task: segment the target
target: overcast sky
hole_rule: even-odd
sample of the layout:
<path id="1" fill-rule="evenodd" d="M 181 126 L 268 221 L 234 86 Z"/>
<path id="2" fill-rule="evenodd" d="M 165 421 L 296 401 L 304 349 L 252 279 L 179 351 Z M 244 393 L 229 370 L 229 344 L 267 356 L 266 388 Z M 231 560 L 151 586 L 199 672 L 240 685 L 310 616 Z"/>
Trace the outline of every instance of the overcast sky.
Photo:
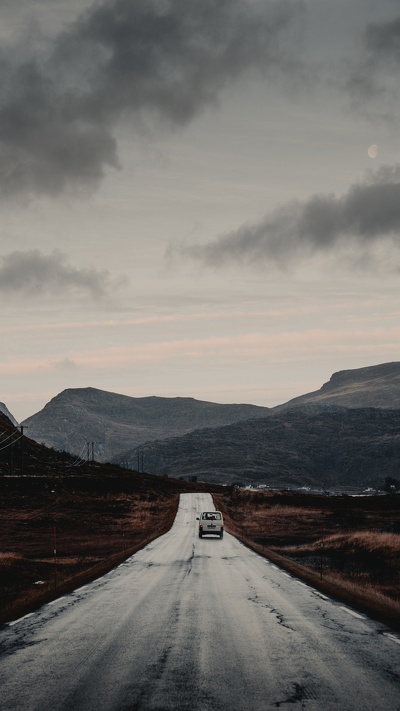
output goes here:
<path id="1" fill-rule="evenodd" d="M 1 216 L 0 284 L 1 312 L 0 397 L 19 422 L 33 414 L 64 389 L 89 386 L 133 396 L 188 396 L 216 402 L 247 402 L 271 407 L 321 387 L 335 371 L 400 360 L 399 282 L 400 278 L 400 0 L 106 0 L 93 4 L 84 0 L 0 0 L 0 202 Z"/>

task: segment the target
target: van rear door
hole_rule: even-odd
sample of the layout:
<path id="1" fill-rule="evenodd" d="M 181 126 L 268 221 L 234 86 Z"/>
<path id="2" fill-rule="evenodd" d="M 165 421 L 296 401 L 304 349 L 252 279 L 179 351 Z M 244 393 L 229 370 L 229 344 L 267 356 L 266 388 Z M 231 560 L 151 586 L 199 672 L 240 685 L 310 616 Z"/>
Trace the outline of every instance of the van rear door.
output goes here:
<path id="1" fill-rule="evenodd" d="M 212 512 L 204 512 L 201 514 L 199 526 L 199 534 L 201 538 L 203 534 L 204 535 L 211 534 L 219 535 L 221 538 L 223 534 L 223 520 L 221 512 L 214 511 Z"/>

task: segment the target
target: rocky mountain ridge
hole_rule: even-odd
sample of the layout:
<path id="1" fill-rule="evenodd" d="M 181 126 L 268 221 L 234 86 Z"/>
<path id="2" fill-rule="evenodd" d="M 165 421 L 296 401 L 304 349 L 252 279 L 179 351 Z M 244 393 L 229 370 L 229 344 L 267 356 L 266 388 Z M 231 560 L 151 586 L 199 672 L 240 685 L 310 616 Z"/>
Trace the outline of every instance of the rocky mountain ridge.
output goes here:
<path id="1" fill-rule="evenodd" d="M 295 398 L 283 404 L 273 408 L 273 412 L 279 412 L 297 407 L 310 407 L 315 410 L 332 406 L 339 406 L 352 408 L 367 407 L 396 409 L 400 407 L 400 362 L 392 362 L 379 365 L 351 370 L 338 371 L 332 375 L 329 381 L 318 390 Z"/>
<path id="2" fill-rule="evenodd" d="M 29 436 L 57 450 L 64 450 L 77 455 L 93 449 L 97 461 L 109 461 L 121 452 L 150 440 L 182 435 L 193 430 L 209 426 L 217 426 L 268 415 L 270 409 L 252 405 L 240 404 L 226 405 L 196 400 L 192 398 L 166 398 L 158 397 L 136 398 L 91 388 L 65 390 L 50 401 L 40 412 L 24 421 L 24 425 L 29 428 Z"/>

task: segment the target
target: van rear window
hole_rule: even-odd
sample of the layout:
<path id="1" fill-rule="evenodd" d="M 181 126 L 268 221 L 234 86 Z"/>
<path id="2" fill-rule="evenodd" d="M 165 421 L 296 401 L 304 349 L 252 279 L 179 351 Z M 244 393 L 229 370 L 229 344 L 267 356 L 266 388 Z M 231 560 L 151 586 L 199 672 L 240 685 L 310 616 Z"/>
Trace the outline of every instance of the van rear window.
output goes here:
<path id="1" fill-rule="evenodd" d="M 221 520 L 221 514 L 218 512 L 206 512 L 202 514 L 202 519 L 205 520 Z"/>

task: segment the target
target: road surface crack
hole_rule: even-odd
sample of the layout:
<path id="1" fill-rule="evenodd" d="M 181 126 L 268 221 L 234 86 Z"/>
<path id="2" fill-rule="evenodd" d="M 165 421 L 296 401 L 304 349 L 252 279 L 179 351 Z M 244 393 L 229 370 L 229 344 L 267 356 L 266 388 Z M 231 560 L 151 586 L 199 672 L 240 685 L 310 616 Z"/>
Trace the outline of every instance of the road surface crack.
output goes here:
<path id="1" fill-rule="evenodd" d="M 188 569 L 187 573 L 188 575 L 190 574 L 192 569 L 192 565 L 195 553 L 195 545 L 193 542 L 192 547 L 192 552 L 190 557 L 188 561 Z"/>
<path id="2" fill-rule="evenodd" d="M 310 698 L 307 693 L 306 689 L 300 684 L 294 682 L 294 693 L 286 699 L 277 702 L 273 705 L 277 708 L 284 704 L 296 704 L 300 701 L 302 708 L 306 708 L 302 702 Z"/>
<path id="3" fill-rule="evenodd" d="M 275 614 L 277 620 L 280 625 L 292 631 L 294 631 L 294 629 L 287 624 L 283 615 L 273 608 L 271 608 L 270 611 L 271 613 Z"/>
<path id="4" fill-rule="evenodd" d="M 262 602 L 256 593 L 253 597 L 249 597 L 248 600 L 255 603 L 260 605 L 266 609 L 271 613 L 275 615 L 277 620 L 280 625 L 294 632 L 294 629 L 288 625 L 285 621 L 284 615 L 280 613 L 274 608 L 267 604 Z"/>

